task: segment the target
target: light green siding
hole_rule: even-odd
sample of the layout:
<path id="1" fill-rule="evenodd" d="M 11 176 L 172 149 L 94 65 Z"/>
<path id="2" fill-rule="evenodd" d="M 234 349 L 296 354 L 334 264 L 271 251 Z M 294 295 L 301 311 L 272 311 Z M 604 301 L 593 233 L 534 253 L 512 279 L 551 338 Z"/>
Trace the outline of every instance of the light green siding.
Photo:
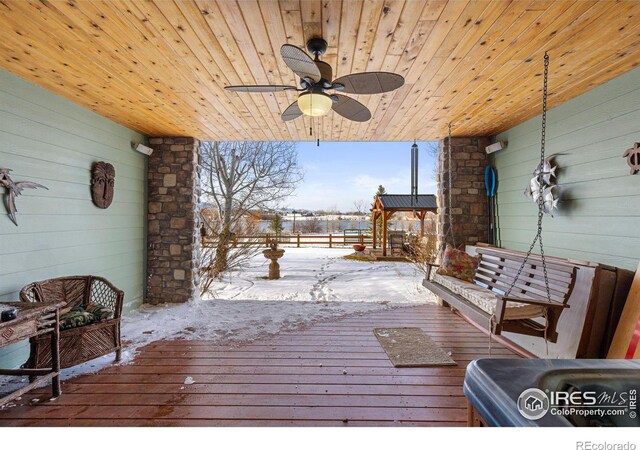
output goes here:
<path id="1" fill-rule="evenodd" d="M 7 301 L 17 300 L 20 288 L 32 281 L 66 275 L 93 274 L 104 276 L 125 291 L 125 311 L 135 308 L 142 303 L 145 277 L 145 218 L 146 212 L 145 191 L 146 157 L 131 149 L 131 141 L 142 141 L 143 136 L 0 69 L 0 167 L 13 169 L 11 176 L 15 181 L 30 180 L 47 186 L 49 190 L 26 190 L 17 200 L 18 228 L 9 220 L 4 207 L 0 208 L 0 300 Z M 90 192 L 90 170 L 92 163 L 102 160 L 112 163 L 116 171 L 114 202 L 104 211 L 92 205 Z M 0 367 L 16 366 L 25 360 L 25 343 L 0 350 Z"/>
<path id="2" fill-rule="evenodd" d="M 558 165 L 557 178 L 561 200 L 554 218 L 545 217 L 543 237 L 547 253 L 558 256 L 599 262 L 635 270 L 640 259 L 640 174 L 632 176 L 622 153 L 636 142 L 640 142 L 640 69 L 636 69 L 547 112 L 546 155 L 558 154 L 554 162 Z M 499 221 L 502 247 L 527 250 L 535 233 L 537 206 L 522 195 L 539 160 L 541 117 L 538 116 L 498 136 L 499 140 L 508 140 L 508 147 L 494 154 L 492 158 L 499 177 L 498 199 Z M 552 77 L 549 91 L 554 92 Z"/>

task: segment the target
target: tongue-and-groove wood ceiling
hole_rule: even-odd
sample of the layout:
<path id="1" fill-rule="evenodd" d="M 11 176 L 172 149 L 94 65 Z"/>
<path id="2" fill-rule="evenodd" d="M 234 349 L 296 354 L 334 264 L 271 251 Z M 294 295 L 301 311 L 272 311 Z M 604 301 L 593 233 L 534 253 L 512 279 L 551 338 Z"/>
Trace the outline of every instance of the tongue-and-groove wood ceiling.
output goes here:
<path id="1" fill-rule="evenodd" d="M 396 91 L 378 96 L 353 95 L 372 110 L 373 118 L 365 123 L 353 123 L 331 112 L 319 121 L 322 140 L 363 141 L 401 141 L 443 138 L 451 121 L 455 135 L 492 135 L 540 113 L 543 54 L 547 49 L 551 57 L 549 106 L 557 105 L 639 65 L 640 59 L 640 1 L 535 1 L 267 0 L 181 0 L 76 0 L 52 1 L 0 0 L 0 59 L 3 68 L 146 135 L 187 135 L 203 139 L 238 140 L 309 140 L 309 118 L 283 123 L 279 115 L 298 95 L 291 92 L 252 94 L 223 91 L 228 84 L 297 84 L 297 80 L 278 55 L 281 44 L 288 43 L 304 47 L 307 38 L 322 36 L 330 45 L 323 59 L 334 67 L 334 77 L 365 71 L 393 71 L 406 77 L 406 84 Z"/>

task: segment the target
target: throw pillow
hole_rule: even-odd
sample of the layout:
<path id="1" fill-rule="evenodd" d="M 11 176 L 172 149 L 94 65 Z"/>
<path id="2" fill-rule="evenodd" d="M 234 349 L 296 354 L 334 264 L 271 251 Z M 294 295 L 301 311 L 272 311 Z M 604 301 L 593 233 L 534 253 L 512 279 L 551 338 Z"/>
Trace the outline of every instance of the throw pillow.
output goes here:
<path id="1" fill-rule="evenodd" d="M 113 315 L 113 311 L 112 309 L 97 303 L 90 303 L 85 307 L 85 311 L 94 315 L 97 320 L 103 320 L 111 318 Z"/>
<path id="2" fill-rule="evenodd" d="M 60 329 L 64 330 L 79 327 L 93 323 L 97 320 L 94 315 L 90 313 L 85 311 L 82 307 L 74 307 L 68 312 L 60 316 Z"/>
<path id="3" fill-rule="evenodd" d="M 450 276 L 460 279 L 464 281 L 472 282 L 479 262 L 479 257 L 473 257 L 468 254 L 449 245 L 447 245 L 439 268 L 437 273 L 441 275 Z"/>

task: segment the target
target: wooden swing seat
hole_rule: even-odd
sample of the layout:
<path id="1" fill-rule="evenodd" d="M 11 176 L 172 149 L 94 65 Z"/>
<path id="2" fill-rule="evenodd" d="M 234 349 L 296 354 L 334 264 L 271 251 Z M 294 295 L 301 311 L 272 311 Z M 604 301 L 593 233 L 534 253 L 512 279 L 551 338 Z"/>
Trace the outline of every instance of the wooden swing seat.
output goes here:
<path id="1" fill-rule="evenodd" d="M 451 277 L 441 275 L 432 270 L 429 277 L 423 281 L 423 285 L 441 299 L 445 306 L 451 306 L 478 324 L 488 324 L 491 334 L 500 335 L 503 331 L 545 338 L 550 342 L 556 343 L 558 338 L 557 323 L 562 311 L 570 306 L 567 303 L 573 291 L 577 269 L 574 265 L 555 262 L 546 262 L 551 298 L 551 303 L 547 297 L 543 270 L 540 257 L 531 255 L 526 263 L 509 297 L 504 297 L 505 293 L 514 282 L 515 277 L 524 260 L 524 256 L 495 248 L 477 247 L 477 253 L 481 257 L 473 282 L 467 282 Z"/>

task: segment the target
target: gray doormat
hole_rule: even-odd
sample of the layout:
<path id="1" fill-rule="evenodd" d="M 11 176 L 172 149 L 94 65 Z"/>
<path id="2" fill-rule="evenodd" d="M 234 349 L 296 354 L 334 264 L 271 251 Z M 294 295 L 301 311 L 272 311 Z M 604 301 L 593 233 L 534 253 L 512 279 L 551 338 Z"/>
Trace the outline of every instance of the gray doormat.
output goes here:
<path id="1" fill-rule="evenodd" d="M 423 331 L 419 328 L 410 328 L 375 328 L 373 331 L 380 344 L 395 367 L 423 367 L 447 365 L 457 365 L 457 363 L 445 352 Z"/>

